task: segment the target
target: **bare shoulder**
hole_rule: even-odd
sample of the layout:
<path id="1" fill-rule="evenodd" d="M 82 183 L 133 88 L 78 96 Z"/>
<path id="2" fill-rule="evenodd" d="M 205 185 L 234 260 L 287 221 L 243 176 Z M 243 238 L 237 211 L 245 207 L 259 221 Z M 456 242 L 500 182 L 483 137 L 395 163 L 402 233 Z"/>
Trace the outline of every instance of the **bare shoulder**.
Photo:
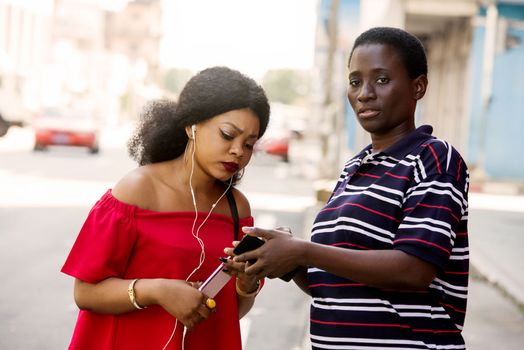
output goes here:
<path id="1" fill-rule="evenodd" d="M 245 195 L 239 190 L 237 188 L 233 188 L 233 193 L 237 206 L 239 217 L 240 218 L 246 218 L 251 216 L 251 210 L 249 202 Z"/>
<path id="2" fill-rule="evenodd" d="M 115 186 L 112 191 L 112 195 L 121 202 L 147 209 L 154 201 L 154 196 L 155 196 L 153 176 L 150 167 L 146 165 L 135 169 L 126 174 Z"/>

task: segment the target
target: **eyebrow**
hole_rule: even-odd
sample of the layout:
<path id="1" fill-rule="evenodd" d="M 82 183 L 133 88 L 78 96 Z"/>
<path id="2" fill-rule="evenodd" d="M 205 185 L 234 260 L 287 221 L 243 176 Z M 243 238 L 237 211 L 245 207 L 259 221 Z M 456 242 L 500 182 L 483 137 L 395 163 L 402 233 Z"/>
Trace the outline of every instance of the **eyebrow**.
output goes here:
<path id="1" fill-rule="evenodd" d="M 372 68 L 371 71 L 372 74 L 387 73 L 388 73 L 392 70 L 385 68 L 378 67 L 376 68 Z M 358 70 L 354 70 L 349 72 L 348 76 L 362 75 L 362 71 Z"/>
<path id="2" fill-rule="evenodd" d="M 234 128 L 237 132 L 242 133 L 244 133 L 244 130 L 240 128 L 234 124 L 230 122 L 224 122 L 224 124 L 227 124 Z M 247 137 L 251 138 L 255 138 L 258 139 L 258 135 L 252 134 Z"/>

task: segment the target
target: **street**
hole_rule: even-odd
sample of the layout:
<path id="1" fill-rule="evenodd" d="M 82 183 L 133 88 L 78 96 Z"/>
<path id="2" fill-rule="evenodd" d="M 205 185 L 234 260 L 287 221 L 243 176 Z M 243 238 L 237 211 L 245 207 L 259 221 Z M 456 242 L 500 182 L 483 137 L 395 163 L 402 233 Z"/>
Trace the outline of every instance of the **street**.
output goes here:
<path id="1" fill-rule="evenodd" d="M 135 166 L 121 146 L 122 134 L 113 134 L 107 138 L 99 155 L 91 155 L 84 149 L 55 148 L 45 152 L 32 152 L 30 133 L 19 128 L 12 137 L 0 140 L 0 278 L 3 283 L 0 294 L 0 350 L 66 349 L 70 338 L 78 310 L 73 300 L 73 280 L 59 271 L 92 204 L 124 174 Z M 293 164 L 287 164 L 266 155 L 255 155 L 239 187 L 250 200 L 256 225 L 264 227 L 289 226 L 297 236 L 308 237 L 316 204 L 313 183 L 293 170 Z M 307 336 L 308 298 L 291 283 L 286 283 L 277 279 L 267 281 L 252 310 L 241 322 L 245 349 L 265 350 L 280 349 L 306 349 L 308 345 Z M 514 350 L 521 349 L 524 342 L 524 317 L 515 304 L 475 271 L 472 275 L 467 317 L 464 334 L 470 350 L 501 349 Z M 470 213 L 471 249 L 480 251 L 488 246 L 493 247 L 491 256 L 482 256 L 483 260 L 500 259 L 500 255 L 521 254 L 514 247 L 523 246 L 522 227 L 524 220 L 523 213 L 486 209 L 472 209 Z M 503 219 L 505 235 L 494 235 Z"/>

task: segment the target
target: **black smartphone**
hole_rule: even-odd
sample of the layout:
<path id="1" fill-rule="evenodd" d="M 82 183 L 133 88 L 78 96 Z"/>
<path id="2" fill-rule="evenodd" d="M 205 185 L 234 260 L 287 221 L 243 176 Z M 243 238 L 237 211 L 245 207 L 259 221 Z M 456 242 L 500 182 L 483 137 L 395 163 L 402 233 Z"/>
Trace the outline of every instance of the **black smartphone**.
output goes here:
<path id="1" fill-rule="evenodd" d="M 234 248 L 233 253 L 237 255 L 256 249 L 263 245 L 265 242 L 264 240 L 258 237 L 249 235 L 245 235 L 236 247 Z M 299 270 L 298 266 L 297 268 L 281 277 L 279 278 L 287 282 L 289 282 Z M 256 262 L 256 258 L 248 261 L 251 265 Z"/>
<path id="2" fill-rule="evenodd" d="M 245 235 L 236 247 L 234 248 L 233 252 L 236 256 L 237 255 L 256 249 L 263 245 L 265 243 L 264 240 L 258 237 L 250 235 Z M 252 264 L 256 262 L 256 259 L 253 259 L 248 261 L 250 262 L 248 263 Z"/>

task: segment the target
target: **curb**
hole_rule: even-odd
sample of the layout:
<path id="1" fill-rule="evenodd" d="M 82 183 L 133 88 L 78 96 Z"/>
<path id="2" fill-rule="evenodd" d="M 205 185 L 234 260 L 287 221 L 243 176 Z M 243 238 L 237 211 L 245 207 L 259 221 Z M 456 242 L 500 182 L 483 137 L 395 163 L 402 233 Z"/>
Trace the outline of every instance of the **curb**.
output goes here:
<path id="1" fill-rule="evenodd" d="M 477 250 L 472 254 L 470 250 L 470 265 L 471 269 L 470 274 L 473 277 L 477 276 L 494 287 L 513 303 L 517 306 L 520 311 L 524 314 L 524 287 L 510 277 L 511 273 L 497 265 L 497 263 Z M 470 194 L 485 195 L 492 199 L 498 196 L 504 197 L 507 205 L 515 205 L 515 203 L 521 203 L 524 196 L 524 182 L 510 181 L 505 182 L 483 181 L 478 181 L 470 183 Z M 481 204 L 477 209 L 494 209 L 493 204 L 489 205 L 489 199 Z M 487 204 L 489 206 L 484 208 Z"/>
<path id="2" fill-rule="evenodd" d="M 497 269 L 494 264 L 489 263 L 487 257 L 474 256 L 470 256 L 470 278 L 478 277 L 493 286 L 518 307 L 518 308 L 524 315 L 524 292 L 523 288 L 509 278 L 509 275 L 500 269 Z"/>

